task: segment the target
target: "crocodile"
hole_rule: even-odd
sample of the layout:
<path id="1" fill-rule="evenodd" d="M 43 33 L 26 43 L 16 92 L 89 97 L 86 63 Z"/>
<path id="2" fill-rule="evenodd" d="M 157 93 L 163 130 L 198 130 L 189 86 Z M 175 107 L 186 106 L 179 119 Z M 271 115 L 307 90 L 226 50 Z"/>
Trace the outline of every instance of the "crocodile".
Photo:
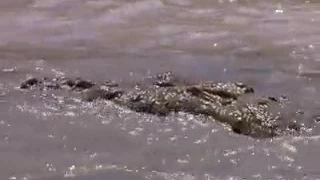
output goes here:
<path id="1" fill-rule="evenodd" d="M 121 87 L 118 83 L 111 81 L 98 85 L 90 81 L 81 79 L 59 78 L 50 79 L 46 78 L 30 78 L 20 84 L 20 89 L 31 89 L 37 87 L 42 90 L 51 89 L 68 89 L 72 91 L 81 92 L 85 101 L 93 101 L 97 99 L 109 100 L 119 105 L 140 113 L 146 113 L 161 116 L 166 116 L 171 113 L 184 112 L 196 115 L 204 115 L 209 117 L 218 122 L 228 125 L 235 133 L 249 136 L 255 138 L 270 138 L 282 135 L 299 133 L 302 126 L 295 121 L 286 119 L 281 112 L 286 101 L 286 97 L 257 97 L 254 92 L 254 88 L 242 83 L 235 83 L 227 82 L 225 83 L 208 81 L 195 83 L 190 83 L 175 76 L 170 72 L 168 72 L 148 77 L 127 90 Z"/>

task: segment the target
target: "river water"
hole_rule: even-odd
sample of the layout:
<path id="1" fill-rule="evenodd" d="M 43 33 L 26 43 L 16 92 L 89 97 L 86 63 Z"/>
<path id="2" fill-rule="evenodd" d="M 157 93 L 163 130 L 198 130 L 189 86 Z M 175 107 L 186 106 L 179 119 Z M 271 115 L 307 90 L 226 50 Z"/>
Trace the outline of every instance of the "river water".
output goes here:
<path id="1" fill-rule="evenodd" d="M 320 131 L 319 124 L 312 119 L 320 113 L 320 24 L 320 4 L 317 0 L 166 0 L 3 0 L 0 3 L 0 167 L 0 179 L 43 180 L 60 180 L 64 179 L 91 180 L 111 179 L 116 180 L 142 179 L 159 180 L 264 179 L 320 179 Z M 152 74 L 166 71 L 171 71 L 186 78 L 195 80 L 240 81 L 247 83 L 254 87 L 257 93 L 271 95 L 287 95 L 291 101 L 290 108 L 303 110 L 308 118 L 301 120 L 310 129 L 300 136 L 288 136 L 271 139 L 258 140 L 235 134 L 221 124 L 214 122 L 201 123 L 207 118 L 182 113 L 161 117 L 136 113 L 104 101 L 89 103 L 82 102 L 76 97 L 69 97 L 67 92 L 23 92 L 18 89 L 19 83 L 29 77 L 53 77 L 57 76 L 80 77 L 100 82 L 111 79 L 130 82 Z"/>

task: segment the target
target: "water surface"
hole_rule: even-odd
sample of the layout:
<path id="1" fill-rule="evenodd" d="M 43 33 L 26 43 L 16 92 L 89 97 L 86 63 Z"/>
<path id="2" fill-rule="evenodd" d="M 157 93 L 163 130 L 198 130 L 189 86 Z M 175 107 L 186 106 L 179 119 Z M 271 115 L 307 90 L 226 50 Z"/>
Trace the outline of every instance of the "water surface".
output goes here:
<path id="1" fill-rule="evenodd" d="M 320 63 L 320 5 L 317 0 L 302 1 L 294 0 L 201 0 L 1 0 L 0 5 L 0 78 L 0 179 L 39 179 L 54 180 L 75 178 L 81 180 L 120 179 L 184 180 L 209 179 L 320 179 L 319 163 L 320 159 L 319 125 L 311 117 L 319 115 Z M 143 77 L 163 71 L 172 71 L 181 76 L 193 80 L 240 81 L 250 84 L 255 88 L 257 93 L 267 95 L 287 95 L 291 101 L 290 108 L 303 110 L 308 118 L 301 120 L 311 130 L 299 137 L 288 136 L 274 139 L 257 140 L 234 134 L 228 128 L 216 122 L 202 123 L 208 118 L 180 113 L 163 118 L 133 112 L 115 105 L 110 102 L 99 101 L 91 103 L 84 103 L 77 97 L 69 96 L 68 92 L 24 92 L 17 89 L 20 82 L 31 76 L 42 77 L 66 76 L 87 78 L 99 82 L 112 79 L 130 83 Z"/>

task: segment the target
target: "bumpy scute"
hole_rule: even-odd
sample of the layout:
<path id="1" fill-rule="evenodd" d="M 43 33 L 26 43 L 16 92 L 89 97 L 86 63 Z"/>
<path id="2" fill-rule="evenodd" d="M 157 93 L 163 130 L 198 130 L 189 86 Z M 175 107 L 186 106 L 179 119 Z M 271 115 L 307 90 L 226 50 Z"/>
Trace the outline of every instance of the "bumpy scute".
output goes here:
<path id="1" fill-rule="evenodd" d="M 242 83 L 226 83 L 204 82 L 194 84 L 190 83 L 184 83 L 185 81 L 176 77 L 170 72 L 147 78 L 148 84 L 134 87 L 125 91 L 116 82 L 108 81 L 100 86 L 90 81 L 81 79 L 57 78 L 50 80 L 46 78 L 42 79 L 32 78 L 23 82 L 20 87 L 22 89 L 29 89 L 35 87 L 42 87 L 39 89 L 68 89 L 72 91 L 83 93 L 84 100 L 88 101 L 92 101 L 96 99 L 103 99 L 112 101 L 117 104 L 128 108 L 134 111 L 164 116 L 172 113 L 181 111 L 196 115 L 201 114 L 205 115 L 221 123 L 228 124 L 235 133 L 246 135 L 257 138 L 267 138 L 300 131 L 301 126 L 295 122 L 283 121 L 281 114 L 282 98 L 271 97 L 265 98 L 255 97 L 253 88 Z M 271 111 L 269 107 L 272 107 L 278 111 Z"/>

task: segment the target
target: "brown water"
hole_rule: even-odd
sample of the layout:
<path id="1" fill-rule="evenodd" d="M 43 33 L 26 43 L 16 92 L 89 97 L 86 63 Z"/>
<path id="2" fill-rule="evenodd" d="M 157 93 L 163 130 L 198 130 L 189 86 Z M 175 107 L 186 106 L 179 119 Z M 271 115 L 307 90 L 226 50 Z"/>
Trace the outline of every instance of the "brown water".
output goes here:
<path id="1" fill-rule="evenodd" d="M 22 92 L 16 88 L 21 81 L 31 76 L 47 76 L 52 77 L 61 75 L 87 78 L 100 82 L 111 79 L 129 82 L 151 74 L 170 70 L 184 77 L 203 80 L 207 79 L 221 81 L 241 81 L 252 85 L 258 93 L 270 95 L 287 95 L 291 101 L 290 108 L 305 110 L 306 117 L 312 117 L 320 114 L 320 3 L 316 0 L 303 1 L 289 0 L 135 0 L 1 0 L 0 5 L 0 170 L 0 179 L 31 179 L 59 180 L 64 179 L 93 180 L 109 179 L 120 180 L 130 179 L 175 180 L 240 179 L 320 179 L 320 127 L 310 118 L 303 119 L 303 123 L 310 128 L 310 132 L 298 137 L 289 136 L 274 139 L 258 140 L 234 134 L 217 122 L 201 123 L 206 117 L 178 114 L 163 118 L 135 113 L 108 102 L 83 103 L 76 98 L 67 97 L 67 92 Z"/>

